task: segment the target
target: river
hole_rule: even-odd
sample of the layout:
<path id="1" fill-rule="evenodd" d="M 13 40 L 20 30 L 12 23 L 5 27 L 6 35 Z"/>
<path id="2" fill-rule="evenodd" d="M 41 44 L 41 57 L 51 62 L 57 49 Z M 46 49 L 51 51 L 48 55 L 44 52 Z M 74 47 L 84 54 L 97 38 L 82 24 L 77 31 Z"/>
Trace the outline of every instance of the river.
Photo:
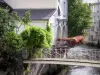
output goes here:
<path id="1" fill-rule="evenodd" d="M 70 66 L 70 70 L 69 70 L 68 74 L 65 75 L 100 75 L 100 68 L 90 67 L 77 66 Z"/>
<path id="2" fill-rule="evenodd" d="M 67 74 L 64 75 L 100 75 L 100 68 L 92 67 L 78 66 L 69 66 L 69 70 L 70 69 Z M 84 45 L 79 45 L 81 46 L 77 46 L 71 49 L 72 51 L 73 49 L 77 51 L 77 49 L 81 49 L 80 50 L 84 48 L 86 49 L 86 50 L 95 48 L 96 47 L 91 47 Z"/>
<path id="3" fill-rule="evenodd" d="M 43 64 L 45 65 L 36 64 L 38 65 L 34 64 L 36 65 L 33 65 L 32 69 L 33 67 L 33 71 L 32 72 L 34 73 L 28 75 L 100 75 L 100 68 L 94 67 L 79 66 L 73 66 L 69 65 L 71 66 L 66 66 L 66 68 L 63 68 L 63 65 L 49 65 Z M 81 58 L 85 59 L 84 58 L 86 59 L 88 56 L 89 54 L 91 57 L 91 52 L 92 50 L 96 50 L 98 48 L 92 47 L 90 47 L 86 45 L 79 45 L 77 46 L 76 46 L 72 48 L 69 49 L 67 53 L 67 56 L 70 58 L 74 58 L 75 56 L 79 58 L 83 57 Z M 83 52 L 83 53 L 79 51 L 82 51 L 83 49 L 86 53 Z M 95 55 L 98 56 L 100 55 L 100 54 Z M 96 60 L 98 60 L 97 58 Z M 78 53 L 79 52 L 81 53 Z M 94 58 L 93 59 L 94 61 Z M 36 66 L 36 69 L 35 67 Z M 42 66 L 44 67 L 41 67 Z"/>

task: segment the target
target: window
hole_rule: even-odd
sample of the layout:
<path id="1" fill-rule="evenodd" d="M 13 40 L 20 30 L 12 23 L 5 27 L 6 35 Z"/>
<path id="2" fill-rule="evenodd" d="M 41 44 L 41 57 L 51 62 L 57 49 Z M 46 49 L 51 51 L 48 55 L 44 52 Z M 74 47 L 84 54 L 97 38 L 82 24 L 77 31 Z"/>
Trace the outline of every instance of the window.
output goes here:
<path id="1" fill-rule="evenodd" d="M 95 6 L 97 5 L 93 6 L 93 12 L 97 12 L 97 6 Z"/>
<path id="2" fill-rule="evenodd" d="M 97 12 L 99 12 L 99 5 L 97 5 Z"/>
<path id="3" fill-rule="evenodd" d="M 100 27 L 100 19 L 99 21 L 99 29 Z"/>
<path id="4" fill-rule="evenodd" d="M 98 15 L 96 18 L 97 22 L 99 19 Z"/>
<path id="5" fill-rule="evenodd" d="M 96 32 L 96 38 L 98 36 L 98 32 Z"/>
<path id="6" fill-rule="evenodd" d="M 65 22 L 63 22 L 63 24 L 64 26 Z"/>
<path id="7" fill-rule="evenodd" d="M 91 31 L 94 31 L 94 26 L 92 26 Z"/>
<path id="8" fill-rule="evenodd" d="M 96 22 L 93 23 L 96 24 Z"/>
<path id="9" fill-rule="evenodd" d="M 89 35 L 89 41 L 93 41 L 93 36 L 91 35 Z"/>
<path id="10" fill-rule="evenodd" d="M 92 10 L 94 13 L 94 7 L 93 5 Z"/>

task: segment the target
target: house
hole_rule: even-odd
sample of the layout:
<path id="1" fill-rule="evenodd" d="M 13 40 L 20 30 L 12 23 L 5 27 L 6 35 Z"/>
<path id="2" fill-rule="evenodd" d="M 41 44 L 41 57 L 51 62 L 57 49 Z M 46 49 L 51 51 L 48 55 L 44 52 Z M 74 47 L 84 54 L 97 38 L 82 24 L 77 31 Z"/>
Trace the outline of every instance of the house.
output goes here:
<path id="1" fill-rule="evenodd" d="M 51 24 L 53 35 L 53 44 L 55 44 L 56 37 L 57 38 L 62 38 L 67 37 L 68 33 L 67 28 L 67 0 L 3 0 L 4 2 L 10 6 L 13 10 L 14 11 L 16 11 L 17 12 L 19 16 L 23 16 L 23 15 L 26 11 L 30 10 L 31 17 L 30 15 L 31 21 L 32 19 L 31 25 L 36 25 L 34 26 L 40 27 L 45 29 L 48 22 Z M 21 27 L 21 31 L 20 32 L 25 28 L 23 27 Z"/>
<path id="2" fill-rule="evenodd" d="M 91 3 L 90 6 L 90 7 L 92 11 L 92 24 L 90 29 L 88 29 L 88 33 L 87 40 L 92 43 L 97 44 L 99 40 L 100 43 L 100 1 L 99 1 L 95 3 Z"/>

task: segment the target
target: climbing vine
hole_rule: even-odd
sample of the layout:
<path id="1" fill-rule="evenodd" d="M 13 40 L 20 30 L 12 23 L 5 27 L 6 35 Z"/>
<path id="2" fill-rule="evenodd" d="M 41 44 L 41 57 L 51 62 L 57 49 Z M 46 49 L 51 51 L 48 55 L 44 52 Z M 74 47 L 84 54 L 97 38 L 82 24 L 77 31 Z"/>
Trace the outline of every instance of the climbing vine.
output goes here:
<path id="1" fill-rule="evenodd" d="M 53 45 L 52 44 L 52 28 L 50 23 L 48 21 L 46 27 L 47 33 L 46 31 L 47 39 L 49 46 Z"/>

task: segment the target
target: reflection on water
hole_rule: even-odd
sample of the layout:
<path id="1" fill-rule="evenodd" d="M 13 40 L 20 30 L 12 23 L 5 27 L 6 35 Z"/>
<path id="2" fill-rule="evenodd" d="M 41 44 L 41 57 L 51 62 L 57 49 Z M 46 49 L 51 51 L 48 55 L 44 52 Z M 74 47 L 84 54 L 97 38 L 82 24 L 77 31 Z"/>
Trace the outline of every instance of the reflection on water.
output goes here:
<path id="1" fill-rule="evenodd" d="M 77 59 L 90 60 L 100 60 L 100 50 L 95 48 L 86 46 L 87 45 L 82 45 L 78 46 L 75 46 L 75 47 L 68 50 L 67 54 L 67 58 L 72 59 Z"/>
<path id="2" fill-rule="evenodd" d="M 70 66 L 69 65 L 70 69 L 67 75 L 100 75 L 100 68 L 91 67 L 87 67 L 75 66 Z M 83 45 L 79 46 L 74 47 L 76 48 L 72 48 L 69 50 L 69 54 L 70 52 L 71 51 L 77 52 L 77 50 L 82 50 L 84 47 L 85 50 L 89 49 L 93 49 L 93 47 L 90 47 Z M 69 55 L 70 56 L 75 56 L 70 54 Z"/>
<path id="3" fill-rule="evenodd" d="M 100 68 L 87 67 L 75 67 L 75 69 L 73 65 L 73 69 L 72 67 L 68 74 L 69 75 L 100 75 Z"/>

